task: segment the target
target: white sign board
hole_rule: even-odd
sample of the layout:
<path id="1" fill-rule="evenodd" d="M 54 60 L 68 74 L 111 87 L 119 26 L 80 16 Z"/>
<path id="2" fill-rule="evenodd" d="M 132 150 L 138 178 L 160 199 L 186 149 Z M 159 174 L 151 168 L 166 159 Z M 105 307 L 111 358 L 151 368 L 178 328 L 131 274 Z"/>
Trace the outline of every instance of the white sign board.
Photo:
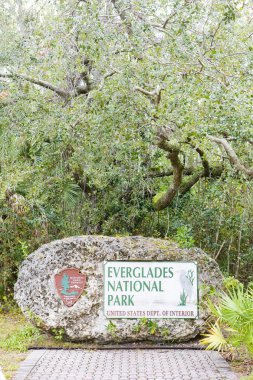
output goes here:
<path id="1" fill-rule="evenodd" d="M 104 313 L 107 318 L 154 318 L 193 319 L 198 318 L 198 299 L 197 276 L 197 266 L 195 262 L 144 261 L 108 261 L 104 263 Z"/>

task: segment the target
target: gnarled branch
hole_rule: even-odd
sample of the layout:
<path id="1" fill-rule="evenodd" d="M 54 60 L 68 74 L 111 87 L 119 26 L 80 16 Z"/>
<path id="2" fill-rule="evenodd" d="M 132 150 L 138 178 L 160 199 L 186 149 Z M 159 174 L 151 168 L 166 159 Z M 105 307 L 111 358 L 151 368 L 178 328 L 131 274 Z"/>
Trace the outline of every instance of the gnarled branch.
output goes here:
<path id="1" fill-rule="evenodd" d="M 152 102 L 157 106 L 160 103 L 161 99 L 161 93 L 164 88 L 163 88 L 158 85 L 157 88 L 152 91 L 148 91 L 138 86 L 134 87 L 133 91 L 138 91 L 149 97 Z"/>
<path id="2" fill-rule="evenodd" d="M 157 210 L 161 210 L 167 207 L 172 201 L 175 197 L 177 193 L 182 182 L 182 175 L 184 167 L 179 157 L 180 149 L 176 144 L 171 143 L 162 138 L 158 141 L 158 146 L 162 149 L 169 153 L 167 157 L 170 161 L 172 165 L 173 171 L 173 178 L 172 183 L 168 190 L 161 194 L 158 198 L 154 199 L 154 208 Z"/>
<path id="3" fill-rule="evenodd" d="M 168 177 L 173 175 L 173 169 L 168 169 L 168 170 L 163 172 L 153 171 L 147 174 L 145 178 L 161 178 Z M 183 173 L 183 175 L 189 176 L 193 174 L 194 169 L 192 168 L 184 168 Z"/>
<path id="4" fill-rule="evenodd" d="M 94 88 L 94 84 L 91 83 L 86 72 L 82 72 L 79 76 L 82 80 L 78 83 L 70 90 L 65 90 L 59 87 L 53 85 L 43 80 L 33 78 L 29 76 L 20 74 L 12 73 L 0 73 L 0 78 L 20 79 L 20 80 L 27 81 L 34 84 L 39 86 L 50 90 L 54 92 L 58 95 L 66 100 L 85 94 L 87 94 Z M 113 71 L 106 74 L 96 83 L 98 85 L 100 82 L 99 90 L 101 90 L 103 86 L 106 79 L 110 77 L 119 72 L 117 70 L 113 70 Z"/>
<path id="5" fill-rule="evenodd" d="M 203 151 L 198 147 L 197 146 L 196 151 L 199 155 L 201 159 L 202 164 L 204 171 L 204 173 L 203 173 L 205 177 L 208 177 L 210 173 L 210 169 L 208 160 L 207 160 Z"/>
<path id="6" fill-rule="evenodd" d="M 208 139 L 222 146 L 225 150 L 229 160 L 231 164 L 237 171 L 242 172 L 251 178 L 253 178 L 253 169 L 245 167 L 240 161 L 236 153 L 232 147 L 229 143 L 225 138 L 219 138 L 214 136 L 208 135 Z"/>
<path id="7" fill-rule="evenodd" d="M 212 178 L 221 176 L 224 167 L 219 166 L 211 169 L 203 151 L 198 147 L 197 148 L 190 143 L 193 149 L 199 154 L 202 164 L 203 168 L 197 168 L 191 171 L 191 175 L 185 181 L 182 176 L 187 173 L 189 169 L 185 169 L 183 164 L 180 159 L 180 147 L 178 143 L 173 141 L 172 138 L 174 132 L 172 128 L 166 128 L 160 128 L 157 133 L 158 137 L 158 141 L 157 143 L 158 147 L 162 149 L 168 153 L 167 157 L 170 161 L 172 166 L 172 171 L 171 175 L 173 175 L 172 183 L 171 183 L 166 191 L 160 194 L 158 194 L 154 197 L 153 202 L 154 208 L 159 211 L 169 206 L 172 202 L 176 195 L 183 195 L 189 191 L 201 178 L 206 178 L 210 177 Z"/>
<path id="8" fill-rule="evenodd" d="M 67 98 L 70 96 L 69 92 L 64 90 L 45 81 L 39 79 L 35 79 L 29 76 L 19 74 L 5 73 L 0 73 L 0 77 L 5 78 L 16 79 L 20 79 L 34 84 L 45 88 L 50 90 L 54 92 L 58 95 L 66 99 Z"/>

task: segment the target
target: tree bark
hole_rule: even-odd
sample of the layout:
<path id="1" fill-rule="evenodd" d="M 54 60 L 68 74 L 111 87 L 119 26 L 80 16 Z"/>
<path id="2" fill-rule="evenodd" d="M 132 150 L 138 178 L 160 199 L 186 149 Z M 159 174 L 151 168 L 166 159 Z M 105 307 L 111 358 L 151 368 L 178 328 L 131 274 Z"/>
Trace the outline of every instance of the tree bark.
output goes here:
<path id="1" fill-rule="evenodd" d="M 35 79 L 31 77 L 24 75 L 15 74 L 11 74 L 5 73 L 7 74 L 0 73 L 0 77 L 5 78 L 15 79 L 19 79 L 27 81 L 34 84 L 45 88 L 50 90 L 54 92 L 58 95 L 66 99 L 67 98 L 70 96 L 69 92 L 64 90 L 45 81 L 39 79 Z"/>
<path id="2" fill-rule="evenodd" d="M 184 167 L 179 158 L 180 149 L 175 146 L 171 145 L 167 142 L 161 140 L 158 144 L 158 146 L 167 151 L 168 151 L 168 157 L 171 162 L 173 170 L 173 178 L 171 186 L 170 186 L 166 192 L 162 193 L 160 197 L 154 201 L 154 208 L 157 210 L 161 210 L 167 207 L 172 201 L 175 197 L 178 192 L 179 189 L 182 182 L 182 175 L 184 168 Z"/>
<path id="3" fill-rule="evenodd" d="M 219 145 L 223 146 L 227 154 L 229 160 L 231 164 L 237 171 L 242 172 L 251 178 L 253 178 L 253 169 L 245 167 L 245 165 L 241 163 L 237 155 L 232 147 L 225 138 L 220 138 L 213 136 L 207 135 L 208 139 L 218 144 Z"/>
<path id="4" fill-rule="evenodd" d="M 184 167 L 179 157 L 180 153 L 180 149 L 179 144 L 171 139 L 173 135 L 173 130 L 170 128 L 163 128 L 158 131 L 158 147 L 169 153 L 167 156 L 171 163 L 173 170 L 168 173 L 173 176 L 172 182 L 168 188 L 168 190 L 155 196 L 153 200 L 153 206 L 158 211 L 162 210 L 170 205 L 177 194 L 180 196 L 188 192 L 201 178 L 216 178 L 221 176 L 223 170 L 222 166 L 210 168 L 208 161 L 205 157 L 205 153 L 198 147 L 197 148 L 190 143 L 193 149 L 199 154 L 203 168 L 195 168 L 190 171 Z M 192 174 L 185 180 L 183 180 L 183 174 Z"/>

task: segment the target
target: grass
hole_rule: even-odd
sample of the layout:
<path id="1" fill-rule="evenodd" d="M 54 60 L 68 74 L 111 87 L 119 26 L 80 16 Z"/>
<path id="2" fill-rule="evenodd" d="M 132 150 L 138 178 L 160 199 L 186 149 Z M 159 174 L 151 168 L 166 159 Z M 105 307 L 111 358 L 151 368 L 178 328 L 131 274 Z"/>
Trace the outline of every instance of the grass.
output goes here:
<path id="1" fill-rule="evenodd" d="M 15 343 L 13 339 L 12 343 L 9 348 L 6 345 L 10 337 L 15 337 L 15 334 L 23 329 L 27 324 L 24 318 L 19 314 L 15 314 L 11 316 L 3 314 L 5 315 L 0 315 L 0 364 L 7 379 L 11 379 L 14 374 L 18 368 L 21 361 L 25 359 L 26 355 L 27 355 L 26 350 L 23 346 L 21 351 L 19 346 L 19 349 L 15 349 Z"/>
<path id="2" fill-rule="evenodd" d="M 11 379 L 21 364 L 19 363 L 24 360 L 28 354 L 28 349 L 35 347 L 38 348 L 62 348 L 66 349 L 81 348 L 90 348 L 94 349 L 98 346 L 81 343 L 66 342 L 62 341 L 62 334 L 57 330 L 54 336 L 48 334 L 42 333 L 27 321 L 21 313 L 17 310 L 12 310 L 11 313 L 0 313 L 0 365 L 7 379 Z"/>
<path id="3" fill-rule="evenodd" d="M 45 334 L 41 334 L 38 329 L 34 328 L 18 311 L 6 314 L 0 314 L 0 366 L 5 374 L 6 379 L 11 379 L 19 367 L 21 362 L 25 359 L 28 353 L 28 349 L 31 347 L 60 348 L 82 348 L 84 344 L 78 344 L 67 342 L 63 342 L 59 341 L 58 337 L 49 336 Z"/>

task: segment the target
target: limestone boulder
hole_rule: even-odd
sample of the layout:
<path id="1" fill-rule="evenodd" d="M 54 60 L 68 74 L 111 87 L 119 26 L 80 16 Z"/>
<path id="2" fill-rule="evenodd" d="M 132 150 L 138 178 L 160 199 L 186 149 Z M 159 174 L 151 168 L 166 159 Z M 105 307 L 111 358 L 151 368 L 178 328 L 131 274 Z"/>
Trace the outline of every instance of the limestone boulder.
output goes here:
<path id="1" fill-rule="evenodd" d="M 15 299 L 23 312 L 35 325 L 54 334 L 58 331 L 63 335 L 65 340 L 80 342 L 83 341 L 105 343 L 114 342 L 153 341 L 181 342 L 189 340 L 204 332 L 206 327 L 205 323 L 209 315 L 206 299 L 208 295 L 214 288 L 219 289 L 222 283 L 222 276 L 217 263 L 199 248 L 183 249 L 179 248 L 176 243 L 168 240 L 140 237 L 79 236 L 67 238 L 46 244 L 28 256 L 21 266 L 15 288 Z M 190 261 L 197 262 L 199 275 L 199 319 L 163 319 L 155 320 L 155 324 L 153 329 L 146 323 L 137 319 L 108 319 L 104 316 L 103 305 L 103 262 L 110 260 Z M 65 305 L 57 293 L 55 281 L 55 275 L 67 268 L 75 268 L 86 276 L 86 284 L 78 300 L 70 307 Z"/>

